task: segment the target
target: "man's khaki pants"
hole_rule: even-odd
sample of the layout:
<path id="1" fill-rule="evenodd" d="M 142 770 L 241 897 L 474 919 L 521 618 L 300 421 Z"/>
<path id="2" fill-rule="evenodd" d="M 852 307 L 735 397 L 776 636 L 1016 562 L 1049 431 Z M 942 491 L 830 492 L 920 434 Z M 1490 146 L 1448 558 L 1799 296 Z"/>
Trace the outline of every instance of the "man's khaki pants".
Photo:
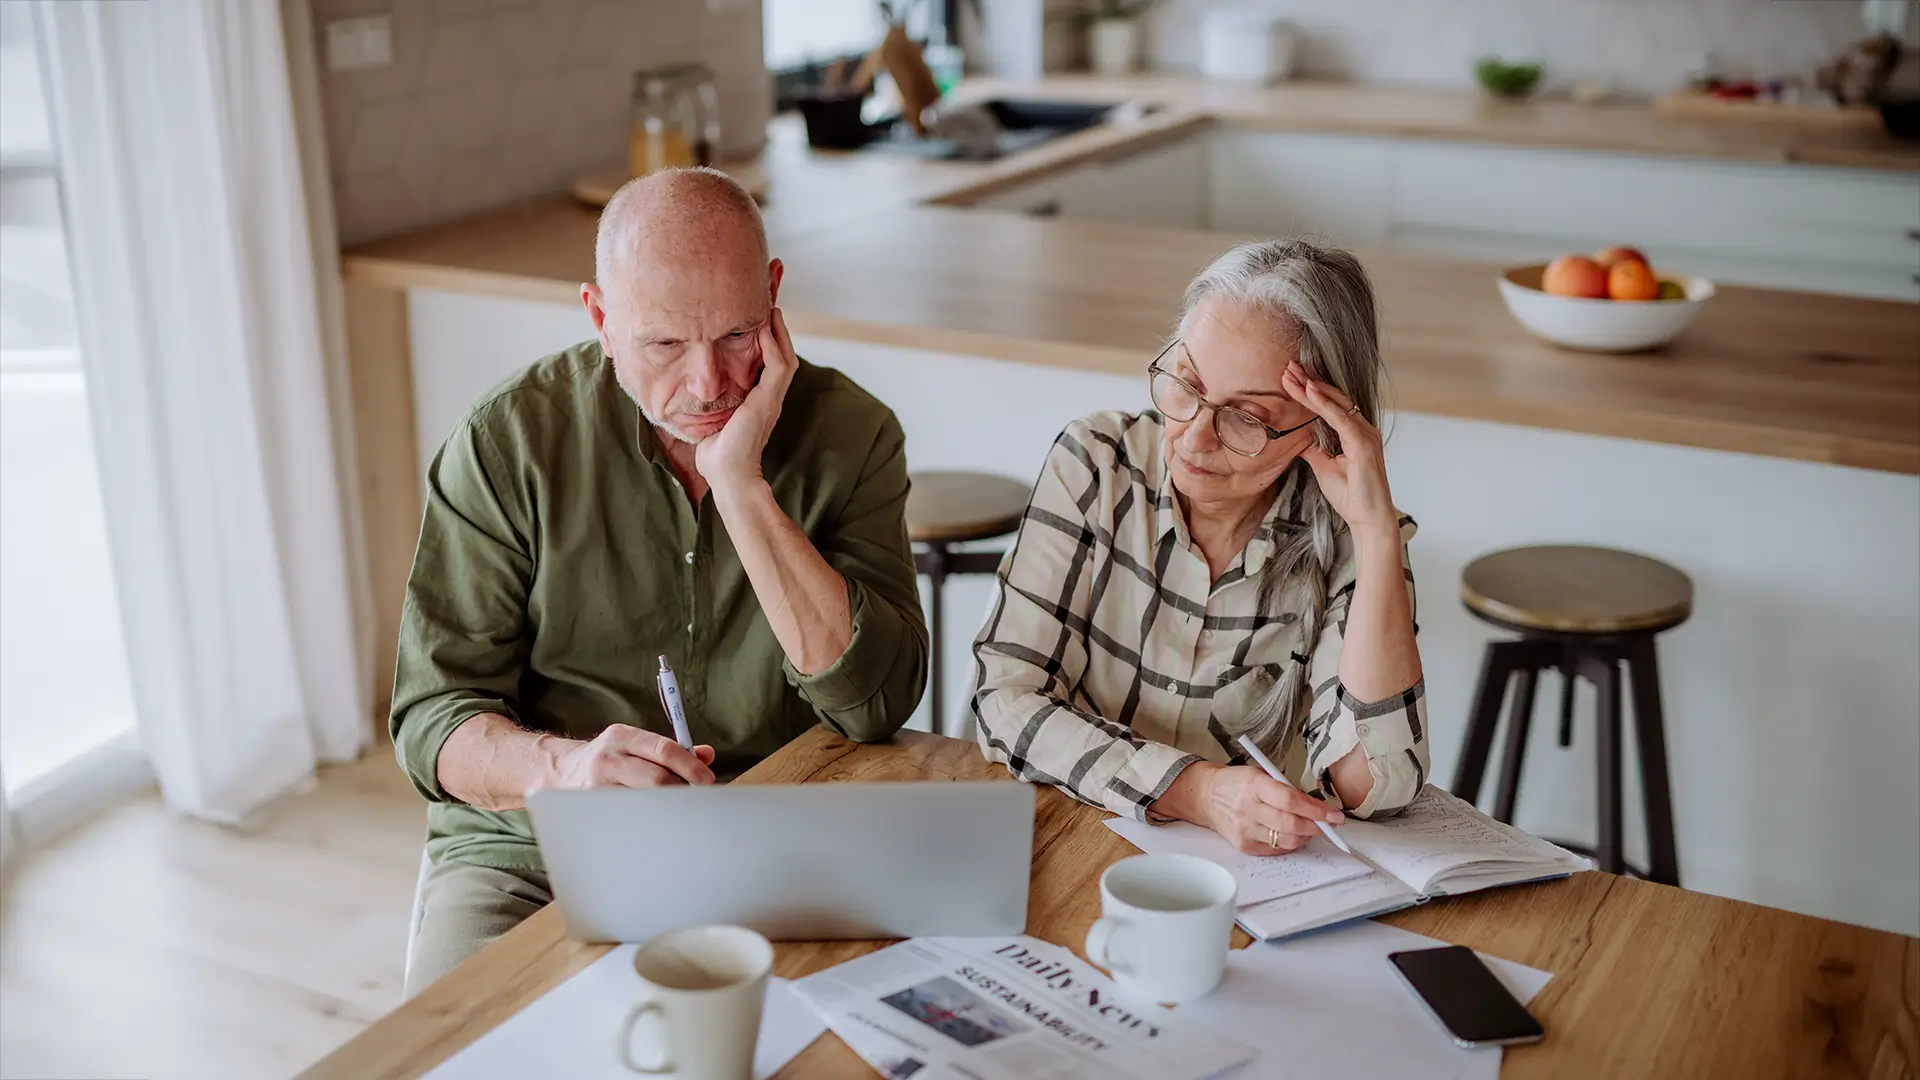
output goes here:
<path id="1" fill-rule="evenodd" d="M 420 927 L 410 949 L 404 994 L 411 997 L 550 902 L 552 898 L 546 873 L 508 871 L 449 861 L 431 867 L 422 890 Z"/>

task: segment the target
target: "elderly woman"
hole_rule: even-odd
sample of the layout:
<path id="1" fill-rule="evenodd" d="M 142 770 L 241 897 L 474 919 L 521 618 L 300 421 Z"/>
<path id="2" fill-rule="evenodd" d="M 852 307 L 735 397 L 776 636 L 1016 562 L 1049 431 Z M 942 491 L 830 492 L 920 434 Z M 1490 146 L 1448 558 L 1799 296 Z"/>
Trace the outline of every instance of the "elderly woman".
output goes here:
<path id="1" fill-rule="evenodd" d="M 1212 829 L 1248 853 L 1272 853 L 1302 846 L 1323 822 L 1393 813 L 1419 793 L 1428 767 L 1423 687 L 1405 545 L 1415 528 L 1390 499 L 1378 421 L 1381 373 L 1373 293 L 1352 255 L 1292 240 L 1241 245 L 1215 259 L 1187 288 L 1177 337 L 1148 368 L 1153 412 L 1097 413 L 1068 425 L 1052 447 L 1015 544 L 998 573 L 996 603 L 975 644 L 979 680 L 971 702 L 984 752 L 1027 780 L 1055 784 L 1085 802 L 1148 821 L 1186 820 Z M 1299 787 L 1290 789 L 1249 764 L 1235 743 L 1247 732 Z"/>

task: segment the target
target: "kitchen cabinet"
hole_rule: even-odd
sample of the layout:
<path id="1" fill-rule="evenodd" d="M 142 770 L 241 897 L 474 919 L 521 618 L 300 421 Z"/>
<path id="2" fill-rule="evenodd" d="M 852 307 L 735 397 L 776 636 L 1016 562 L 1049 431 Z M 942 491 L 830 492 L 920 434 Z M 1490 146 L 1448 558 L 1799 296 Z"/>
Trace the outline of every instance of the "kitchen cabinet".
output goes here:
<path id="1" fill-rule="evenodd" d="M 1252 234 L 1298 236 L 1348 247 L 1382 247 L 1387 241 L 1393 172 L 1392 145 L 1387 139 L 1349 135 L 1218 130 L 1206 135 L 1210 228 Z"/>
<path id="2" fill-rule="evenodd" d="M 1193 229 L 1207 227 L 1206 148 L 1202 140 L 1184 139 L 1112 160 L 1089 162 L 980 201 L 977 207 L 1068 219 Z"/>
<path id="3" fill-rule="evenodd" d="M 1907 233 L 1920 227 L 1920 175 L 1864 170 L 1668 159 L 1629 155 L 1403 140 L 1392 146 L 1395 180 L 1389 205 L 1390 248 L 1467 257 L 1543 259 L 1556 253 L 1622 243 L 1646 248 L 1660 267 L 1738 283 L 1905 299 L 1919 298 L 1920 246 Z"/>
<path id="4" fill-rule="evenodd" d="M 1247 235 L 1300 236 L 1346 246 L 1509 262 L 1543 261 L 1557 254 L 1623 243 L 1645 248 L 1659 267 L 1731 283 L 1910 300 L 1920 298 L 1920 174 L 1879 170 L 1686 159 L 1402 138 L 1224 128 L 1111 163 L 1085 165 L 984 200 L 979 206 L 1109 222 L 1207 228 Z"/>

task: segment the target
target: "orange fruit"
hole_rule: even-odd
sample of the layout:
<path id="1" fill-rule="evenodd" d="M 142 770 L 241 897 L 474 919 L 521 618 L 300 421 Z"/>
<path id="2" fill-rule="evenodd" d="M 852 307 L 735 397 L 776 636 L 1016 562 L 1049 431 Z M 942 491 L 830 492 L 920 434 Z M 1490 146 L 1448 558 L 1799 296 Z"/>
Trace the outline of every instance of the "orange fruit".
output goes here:
<path id="1" fill-rule="evenodd" d="M 1646 263 L 1632 260 L 1622 260 L 1613 264 L 1607 271 L 1607 293 L 1612 299 L 1637 301 L 1652 300 L 1659 296 L 1660 285 L 1652 270 Z"/>
<path id="2" fill-rule="evenodd" d="M 1582 255 L 1570 255 L 1559 256 L 1548 264 L 1543 275 L 1542 288 L 1547 293 L 1563 296 L 1606 299 L 1609 295 L 1608 272 L 1594 260 Z"/>
<path id="3" fill-rule="evenodd" d="M 1646 256 L 1636 248 L 1616 245 L 1604 248 L 1594 254 L 1594 260 L 1602 266 L 1610 269 L 1615 264 L 1622 261 L 1634 261 L 1644 264 L 1649 264 Z"/>

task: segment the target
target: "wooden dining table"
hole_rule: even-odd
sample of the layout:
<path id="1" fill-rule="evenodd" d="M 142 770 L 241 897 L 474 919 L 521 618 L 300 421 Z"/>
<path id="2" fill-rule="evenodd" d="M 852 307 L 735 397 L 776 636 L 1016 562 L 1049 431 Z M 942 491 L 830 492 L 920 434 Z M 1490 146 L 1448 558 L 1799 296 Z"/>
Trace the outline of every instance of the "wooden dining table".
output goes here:
<path id="1" fill-rule="evenodd" d="M 1598 872 L 1583 872 L 1567 878 L 1444 900 L 1383 917 L 1389 924 L 1549 971 L 1555 976 L 1529 1006 L 1549 1033 L 1542 1043 L 1507 1049 L 1501 1077 L 1858 1078 L 1912 1080 L 1920 1075 L 1920 939 Z M 377 1022 L 304 1073 L 306 1080 L 413 1080 L 596 960 L 612 946 L 566 939 L 558 911 L 549 906 Z M 1079 951 L 1099 911 L 1098 877 L 1107 866 L 1137 850 L 1102 825 L 1108 814 L 1044 788 L 1036 801 L 1027 934 Z M 861 745 L 816 727 L 734 781 L 747 784 L 1012 779 L 1003 766 L 986 762 L 971 742 L 903 731 L 888 743 Z M 799 978 L 890 944 L 881 940 L 777 943 L 775 973 Z M 838 1080 L 872 1073 L 829 1031 L 776 1074 L 780 1080 Z M 1251 941 L 1236 929 L 1236 948 Z"/>

